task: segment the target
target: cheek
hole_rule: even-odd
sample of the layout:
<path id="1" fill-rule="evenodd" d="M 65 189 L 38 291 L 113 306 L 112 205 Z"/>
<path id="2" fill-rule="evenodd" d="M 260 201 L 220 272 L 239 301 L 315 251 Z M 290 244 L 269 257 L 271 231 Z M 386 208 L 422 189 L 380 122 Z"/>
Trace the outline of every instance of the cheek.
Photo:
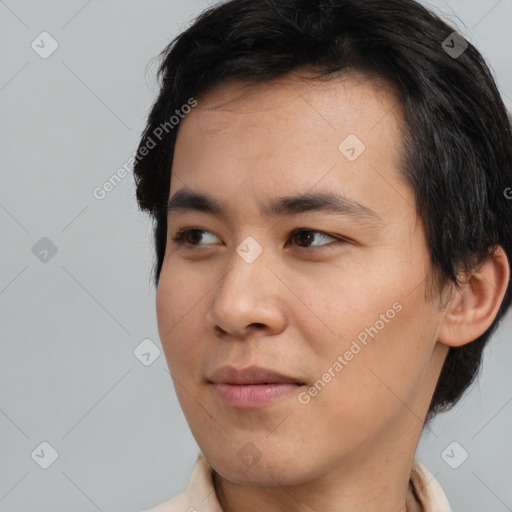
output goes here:
<path id="1" fill-rule="evenodd" d="M 339 264 L 313 272 L 295 274 L 287 276 L 288 282 L 294 283 L 294 289 L 301 300 L 289 300 L 295 309 L 294 320 L 299 325 L 299 329 L 311 340 L 318 339 L 319 343 L 313 347 L 319 356 L 325 352 L 326 346 L 331 345 L 334 350 L 345 350 L 350 348 L 350 342 L 359 335 L 368 337 L 367 328 L 375 332 L 375 323 L 379 332 L 385 330 L 402 315 L 403 301 L 406 294 L 403 290 L 410 291 L 409 280 L 405 283 L 403 268 L 387 264 L 382 257 L 348 257 Z"/>
<path id="2" fill-rule="evenodd" d="M 160 276 L 156 297 L 156 309 L 158 325 L 166 328 L 163 334 L 162 344 L 172 328 L 172 333 L 178 329 L 182 329 L 193 324 L 191 320 L 196 314 L 202 300 L 210 287 L 207 275 L 198 277 L 197 273 L 183 265 L 178 258 L 166 258 Z"/>
<path id="3" fill-rule="evenodd" d="M 347 362 L 324 397 L 326 401 L 335 404 L 334 409 L 350 416 L 354 424 L 363 429 L 365 424 L 379 418 L 383 422 L 409 408 L 414 412 L 418 393 L 429 368 L 431 355 L 435 344 L 435 325 L 437 321 L 434 310 L 422 300 L 423 289 L 408 297 L 403 294 L 396 294 L 395 309 L 389 301 L 383 300 L 382 307 L 374 309 L 370 315 L 366 312 L 366 322 L 357 321 L 357 328 L 352 321 L 354 335 L 339 339 L 337 346 L 331 346 L 329 357 L 324 371 L 337 360 L 339 354 Z M 379 313 L 384 313 L 384 321 L 379 318 Z"/>
<path id="4" fill-rule="evenodd" d="M 201 324 L 197 321 L 198 315 L 203 314 L 200 298 L 191 287 L 192 282 L 184 273 L 176 272 L 171 273 L 167 270 L 162 269 L 156 296 L 156 311 L 159 335 L 169 368 L 173 376 L 184 375 L 192 368 L 195 363 L 199 350 L 200 337 L 199 330 Z M 203 288 L 202 293 L 206 293 Z"/>
<path id="5" fill-rule="evenodd" d="M 353 410 L 358 410 L 364 402 L 369 409 L 379 404 L 394 402 L 401 404 L 389 389 L 395 390 L 398 395 L 408 399 L 412 397 L 429 365 L 430 357 L 436 341 L 435 330 L 440 320 L 433 304 L 424 301 L 425 285 L 420 265 L 381 265 L 374 265 L 354 266 L 343 276 L 335 274 L 334 279 L 315 284 L 315 292 L 310 298 L 308 314 L 296 316 L 301 331 L 310 342 L 316 357 L 316 379 L 335 365 L 339 355 L 344 358 L 343 369 L 335 373 L 340 376 L 333 379 L 332 392 L 323 395 L 339 405 L 339 410 L 346 410 L 347 401 L 352 402 Z M 321 321 L 316 320 L 310 311 L 316 312 Z"/>

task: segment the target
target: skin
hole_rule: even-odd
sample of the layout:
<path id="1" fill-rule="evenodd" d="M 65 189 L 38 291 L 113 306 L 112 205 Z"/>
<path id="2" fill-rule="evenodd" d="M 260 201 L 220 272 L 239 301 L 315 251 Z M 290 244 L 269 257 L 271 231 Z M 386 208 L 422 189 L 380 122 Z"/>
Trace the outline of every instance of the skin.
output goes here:
<path id="1" fill-rule="evenodd" d="M 159 334 L 181 407 L 199 447 L 215 471 L 214 479 L 218 500 L 225 511 L 417 511 L 422 510 L 411 491 L 409 476 L 427 410 L 449 347 L 468 343 L 486 330 L 497 313 L 510 271 L 501 247 L 460 292 L 450 286 L 452 300 L 441 308 L 441 296 L 426 299 L 426 278 L 432 273 L 423 229 L 415 213 L 413 192 L 401 177 L 399 169 L 402 117 L 400 103 L 391 88 L 354 72 L 340 79 L 319 83 L 293 75 L 247 89 L 237 81 L 217 87 L 198 99 L 199 105 L 180 124 L 173 165 L 170 196 L 181 189 L 212 194 L 230 209 L 228 218 L 221 218 L 202 212 L 173 212 L 169 217 L 167 246 L 156 298 Z M 248 410 L 233 409 L 221 403 L 206 378 L 226 363 L 241 368 L 254 364 L 272 368 L 307 384 L 291 394 L 259 409 Z M 374 225 L 351 216 L 336 216 L 323 212 L 310 212 L 288 217 L 268 218 L 261 216 L 258 205 L 272 198 L 310 191 L 339 191 L 377 212 L 382 222 Z M 314 384 L 351 345 L 359 333 L 371 326 L 397 302 L 402 308 L 307 405 L 299 402 L 298 394 Z M 365 143 L 366 150 L 351 163 L 337 147 L 351 133 Z M 254 262 L 248 264 L 235 250 L 250 235 L 264 250 Z M 171 240 L 184 226 L 204 229 L 187 248 Z M 236 454 L 249 442 L 262 457 L 251 468 L 244 465 Z M 314 229 L 309 239 L 290 235 L 298 228 Z M 345 237 L 349 242 L 333 244 L 335 237 Z"/>

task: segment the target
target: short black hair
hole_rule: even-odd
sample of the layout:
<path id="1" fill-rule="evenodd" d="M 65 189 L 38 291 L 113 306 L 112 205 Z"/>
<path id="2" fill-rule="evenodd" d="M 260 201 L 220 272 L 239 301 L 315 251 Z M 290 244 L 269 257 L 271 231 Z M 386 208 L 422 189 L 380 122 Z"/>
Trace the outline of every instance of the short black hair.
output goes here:
<path id="1" fill-rule="evenodd" d="M 178 128 L 174 129 L 168 121 L 186 104 L 217 86 L 238 79 L 255 85 L 282 77 L 293 71 L 312 71 L 318 80 L 336 78 L 353 69 L 387 81 L 397 92 L 402 103 L 407 134 L 404 138 L 401 172 L 415 193 L 416 208 L 428 243 L 434 289 L 441 291 L 450 280 L 459 288 L 458 271 L 472 272 L 500 246 L 504 249 L 510 266 L 512 251 L 512 204 L 505 191 L 512 185 L 512 141 L 511 120 L 491 72 L 478 50 L 431 10 L 413 0 L 231 0 L 213 6 L 205 11 L 163 50 L 158 74 L 160 89 L 141 138 L 134 167 L 137 199 L 140 209 L 148 211 L 153 218 L 156 259 L 154 278 L 157 287 L 165 251 L 167 234 L 167 208 L 174 150 Z M 483 348 L 503 317 L 512 300 L 510 282 L 496 317 L 487 331 L 473 341 L 461 347 L 450 347 L 426 417 L 426 424 L 439 412 L 450 410 L 479 373 Z"/>

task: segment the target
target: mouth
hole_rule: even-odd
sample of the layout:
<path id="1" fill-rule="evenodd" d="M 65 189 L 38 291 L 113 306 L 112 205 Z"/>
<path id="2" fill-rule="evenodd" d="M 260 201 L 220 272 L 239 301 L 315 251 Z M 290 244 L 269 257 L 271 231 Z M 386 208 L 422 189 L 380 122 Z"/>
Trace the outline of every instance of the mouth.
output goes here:
<path id="1" fill-rule="evenodd" d="M 216 396 L 223 404 L 236 409 L 253 409 L 262 407 L 281 398 L 291 397 L 294 391 L 306 383 L 296 378 L 265 368 L 253 366 L 243 369 L 239 369 L 229 366 L 225 366 L 213 372 L 207 382 L 213 387 Z"/>
<path id="2" fill-rule="evenodd" d="M 238 369 L 232 366 L 224 366 L 214 371 L 207 380 L 212 383 L 218 383 L 234 385 L 262 385 L 289 384 L 305 385 L 300 379 L 269 369 L 253 365 L 243 369 Z"/>

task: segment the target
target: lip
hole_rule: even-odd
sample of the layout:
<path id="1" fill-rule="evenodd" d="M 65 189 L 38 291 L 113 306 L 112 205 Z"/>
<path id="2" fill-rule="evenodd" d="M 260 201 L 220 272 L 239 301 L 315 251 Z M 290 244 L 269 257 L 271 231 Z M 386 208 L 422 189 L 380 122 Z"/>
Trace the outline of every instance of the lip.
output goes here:
<path id="1" fill-rule="evenodd" d="M 208 380 L 221 402 L 231 407 L 241 409 L 249 409 L 261 407 L 290 394 L 304 384 L 298 379 L 267 368 L 252 366 L 242 369 L 238 369 L 231 366 L 224 366 L 212 373 Z"/>
<path id="2" fill-rule="evenodd" d="M 232 366 L 223 366 L 212 373 L 208 380 L 215 383 L 243 385 L 256 384 L 304 384 L 298 379 L 267 368 L 252 365 L 243 369 L 238 369 Z"/>

